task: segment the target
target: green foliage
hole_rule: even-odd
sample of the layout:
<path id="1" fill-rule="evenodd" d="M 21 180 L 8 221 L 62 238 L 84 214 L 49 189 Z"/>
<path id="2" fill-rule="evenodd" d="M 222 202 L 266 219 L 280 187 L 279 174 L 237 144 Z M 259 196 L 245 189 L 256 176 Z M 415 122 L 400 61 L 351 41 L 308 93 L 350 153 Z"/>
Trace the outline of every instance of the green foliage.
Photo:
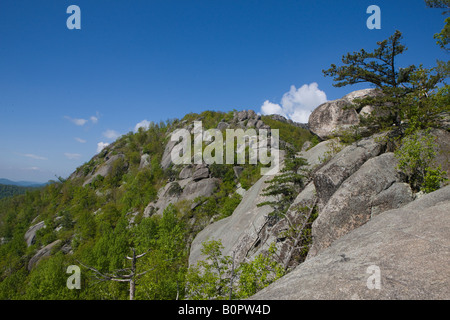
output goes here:
<path id="1" fill-rule="evenodd" d="M 289 207 L 295 199 L 298 194 L 304 186 L 304 180 L 305 176 L 302 172 L 302 167 L 307 165 L 307 161 L 303 158 L 296 156 L 295 150 L 291 148 L 286 149 L 285 163 L 284 168 L 272 179 L 267 182 L 268 186 L 263 191 L 263 196 L 270 196 L 275 197 L 275 201 L 266 201 L 257 205 L 260 206 L 268 205 L 272 207 L 273 211 L 269 216 L 277 221 L 281 218 L 284 217 Z"/>
<path id="2" fill-rule="evenodd" d="M 397 68 L 397 56 L 405 52 L 406 47 L 401 44 L 402 36 L 401 32 L 397 31 L 386 40 L 378 42 L 378 47 L 371 53 L 363 49 L 359 52 L 349 53 L 342 57 L 342 61 L 344 65 L 339 67 L 334 64 L 327 70 L 323 70 L 324 76 L 331 76 L 335 82 L 334 86 L 339 87 L 361 83 L 370 83 L 380 90 L 377 95 L 355 100 L 355 108 L 359 109 L 366 105 L 372 105 L 375 109 L 367 119 L 366 123 L 370 124 L 372 129 L 382 129 L 401 126 L 404 122 L 408 122 L 415 117 L 423 118 L 422 128 L 435 122 L 442 110 L 435 102 L 433 96 L 439 85 L 446 78 L 439 68 L 425 69 L 421 66 L 411 65 L 405 68 Z"/>
<path id="3" fill-rule="evenodd" d="M 448 46 L 450 42 L 450 17 L 448 17 L 445 21 L 445 25 L 443 29 L 438 33 L 433 36 L 437 40 L 437 44 L 443 49 L 449 52 L 450 48 Z M 444 14 L 448 14 L 450 11 L 450 1 L 448 0 L 425 0 L 426 5 L 431 8 L 437 8 L 444 9 L 443 15 Z"/>
<path id="4" fill-rule="evenodd" d="M 443 183 L 448 181 L 447 176 L 446 178 L 447 172 L 442 170 L 441 166 L 436 167 L 438 168 L 432 168 L 428 167 L 425 174 L 424 179 L 423 187 L 422 189 L 425 193 L 429 193 L 439 189 Z"/>
<path id="5" fill-rule="evenodd" d="M 437 153 L 435 139 L 428 131 L 424 132 L 418 132 L 416 131 L 403 138 L 401 142 L 401 147 L 395 151 L 395 155 L 398 161 L 398 168 L 405 173 L 412 188 L 417 191 L 421 190 L 425 192 L 430 192 L 436 190 L 441 182 L 445 181 L 445 177 L 446 173 L 440 167 L 435 168 L 433 162 Z"/>
<path id="6" fill-rule="evenodd" d="M 203 247 L 201 251 L 206 259 L 198 261 L 197 266 L 192 266 L 188 269 L 186 282 L 187 288 L 187 298 L 194 300 L 206 300 L 243 299 L 249 297 L 284 275 L 284 270 L 281 264 L 275 261 L 276 250 L 275 246 L 271 246 L 267 253 L 258 255 L 253 261 L 243 263 L 236 267 L 232 256 L 223 256 L 222 252 L 224 248 L 220 240 L 211 240 L 201 243 Z"/>
<path id="7" fill-rule="evenodd" d="M 0 199 L 6 198 L 7 197 L 11 197 L 17 195 L 25 194 L 28 189 L 29 191 L 29 188 L 18 186 L 8 185 L 4 185 L 0 184 Z"/>
<path id="8" fill-rule="evenodd" d="M 187 298 L 194 300 L 206 300 L 215 299 L 219 300 L 226 299 L 229 297 L 230 286 L 231 280 L 228 274 L 232 267 L 232 258 L 228 256 L 223 256 L 222 251 L 224 248 L 220 241 L 212 240 L 203 243 L 202 254 L 207 258 L 198 262 L 196 266 L 189 268 L 187 275 Z"/>
<path id="9" fill-rule="evenodd" d="M 285 275 L 285 271 L 282 265 L 276 261 L 276 249 L 275 244 L 272 244 L 266 255 L 260 254 L 253 261 L 242 263 L 240 267 L 239 288 L 238 294 L 240 299 L 248 298 L 269 285 L 273 282 Z"/>
<path id="10" fill-rule="evenodd" d="M 295 151 L 299 152 L 305 142 L 310 140 L 314 137 L 312 133 L 308 130 L 293 125 L 288 123 L 272 119 L 270 116 L 262 116 L 263 122 L 271 127 L 271 128 L 279 130 L 280 140 L 284 141 L 291 145 L 291 146 Z"/>

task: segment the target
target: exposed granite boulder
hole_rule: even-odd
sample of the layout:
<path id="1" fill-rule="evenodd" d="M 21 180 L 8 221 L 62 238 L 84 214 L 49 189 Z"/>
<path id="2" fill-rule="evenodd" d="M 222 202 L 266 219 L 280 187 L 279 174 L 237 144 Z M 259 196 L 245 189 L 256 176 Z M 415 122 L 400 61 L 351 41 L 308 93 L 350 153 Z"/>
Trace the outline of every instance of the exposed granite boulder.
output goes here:
<path id="1" fill-rule="evenodd" d="M 304 262 L 293 271 L 250 298 L 254 300 L 298 300 L 302 299 L 341 300 L 349 299 L 386 300 L 450 300 L 450 274 L 447 269 L 450 263 L 450 185 L 410 203 L 401 208 L 388 211 L 376 216 L 364 225 L 348 233 L 316 256 Z M 380 289 L 369 289 L 368 284 L 372 284 L 373 270 L 371 266 L 379 267 Z"/>
<path id="2" fill-rule="evenodd" d="M 314 182 L 319 198 L 319 207 L 323 207 L 344 181 L 354 173 L 369 159 L 379 155 L 385 150 L 385 143 L 382 141 L 381 136 L 376 135 L 369 138 L 363 139 L 351 145 L 344 148 L 327 163 L 316 172 L 314 178 Z"/>
<path id="3" fill-rule="evenodd" d="M 141 170 L 149 167 L 151 163 L 150 160 L 150 155 L 148 154 L 143 154 L 141 157 L 139 168 L 139 170 Z"/>
<path id="4" fill-rule="evenodd" d="M 349 105 L 348 101 L 343 99 L 326 102 L 316 108 L 309 117 L 308 126 L 311 131 L 322 139 L 327 139 L 332 136 L 337 135 L 340 130 L 359 124 L 359 119 L 357 111 L 350 108 L 346 109 Z"/>
<path id="5" fill-rule="evenodd" d="M 360 169 L 343 182 L 339 188 L 331 197 L 325 206 L 321 209 L 318 217 L 314 222 L 312 226 L 313 245 L 308 254 L 308 258 L 317 254 L 323 249 L 328 247 L 332 242 L 346 234 L 352 230 L 366 223 L 371 217 L 371 203 L 381 192 L 388 189 L 396 182 L 400 182 L 400 177 L 396 169 L 397 163 L 393 153 L 386 153 L 369 160 L 360 167 Z M 389 204 L 384 205 L 390 210 Z"/>
<path id="6" fill-rule="evenodd" d="M 400 182 L 396 182 L 391 186 L 387 189 L 378 194 L 372 201 L 370 205 L 371 213 L 372 217 L 381 213 L 388 210 L 392 209 L 399 208 L 414 200 L 414 195 L 409 184 Z"/>
<path id="7" fill-rule="evenodd" d="M 350 93 L 346 95 L 342 98 L 350 103 L 353 103 L 355 99 L 362 99 L 371 96 L 375 96 L 380 94 L 380 90 L 376 89 L 364 89 L 360 90 L 357 90 Z"/>
<path id="8" fill-rule="evenodd" d="M 164 210 L 168 205 L 176 203 L 183 200 L 192 201 L 199 197 L 208 197 L 212 195 L 217 185 L 219 180 L 215 178 L 209 178 L 195 181 L 191 178 L 170 182 L 158 191 L 158 199 L 156 202 L 152 202 L 148 204 L 144 211 L 144 217 L 148 217 L 154 214 L 162 215 Z"/>
<path id="9" fill-rule="evenodd" d="M 198 181 L 194 181 L 188 184 L 184 188 L 182 193 L 179 200 L 193 200 L 198 197 L 207 197 L 212 195 L 219 181 L 218 179 L 214 178 L 203 179 Z"/>
<path id="10" fill-rule="evenodd" d="M 179 179 L 187 179 L 192 177 L 193 169 L 191 165 L 188 165 L 184 167 L 183 168 L 180 172 L 179 177 Z"/>
<path id="11" fill-rule="evenodd" d="M 45 228 L 45 222 L 43 221 L 40 222 L 30 227 L 25 234 L 25 240 L 27 244 L 28 248 L 30 246 L 34 243 L 36 234 L 37 231 L 43 228 Z"/>
<path id="12" fill-rule="evenodd" d="M 226 122 L 221 121 L 221 123 L 220 121 L 217 127 L 217 129 L 221 131 L 225 130 L 229 128 L 229 124 Z"/>
<path id="13" fill-rule="evenodd" d="M 164 151 L 161 161 L 161 166 L 164 170 L 165 169 L 169 168 L 172 163 L 172 160 L 171 153 L 173 149 L 177 144 L 177 142 L 175 141 L 169 140 L 166 145 Z"/>
<path id="14" fill-rule="evenodd" d="M 322 139 L 327 139 L 333 136 L 339 136 L 339 132 L 355 125 L 359 125 L 360 121 L 358 111 L 350 107 L 353 103 L 354 99 L 361 98 L 378 94 L 377 89 L 365 89 L 352 92 L 340 99 L 326 102 L 316 108 L 309 117 L 308 126 L 311 131 Z M 368 107 L 363 112 L 373 112 Z"/>
<path id="15" fill-rule="evenodd" d="M 307 150 L 300 152 L 299 156 L 307 160 L 308 164 L 307 169 L 311 170 L 316 168 L 321 165 L 326 157 L 327 153 L 332 152 L 333 147 L 338 148 L 342 146 L 337 139 L 331 139 L 329 140 L 323 141 L 311 148 Z"/>
<path id="16" fill-rule="evenodd" d="M 198 165 L 195 170 L 192 176 L 193 180 L 195 181 L 208 178 L 209 176 L 209 168 L 205 165 Z"/>
<path id="17" fill-rule="evenodd" d="M 97 176 L 101 176 L 105 177 L 111 172 L 113 165 L 117 160 L 121 159 L 125 159 L 125 156 L 122 154 L 118 154 L 106 157 L 105 158 L 106 161 L 97 168 L 95 168 L 94 172 L 87 175 L 85 180 L 83 184 L 83 186 L 85 186 L 92 182 Z M 124 163 L 124 166 L 126 167 L 129 165 L 126 163 Z"/>
<path id="18" fill-rule="evenodd" d="M 61 240 L 56 240 L 39 250 L 29 261 L 28 265 L 28 269 L 30 272 L 32 268 L 36 265 L 44 258 L 50 256 L 52 249 L 61 243 Z"/>

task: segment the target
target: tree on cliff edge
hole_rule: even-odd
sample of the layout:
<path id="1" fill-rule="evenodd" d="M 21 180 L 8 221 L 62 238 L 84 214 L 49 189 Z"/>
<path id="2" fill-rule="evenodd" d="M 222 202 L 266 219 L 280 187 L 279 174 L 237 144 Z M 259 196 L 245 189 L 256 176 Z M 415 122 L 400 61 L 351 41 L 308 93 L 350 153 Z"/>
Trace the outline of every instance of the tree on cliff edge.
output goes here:
<path id="1" fill-rule="evenodd" d="M 324 75 L 334 77 L 335 87 L 340 87 L 362 83 L 369 83 L 379 89 L 380 94 L 355 100 L 355 108 L 361 108 L 366 105 L 370 105 L 375 109 L 368 119 L 369 126 L 380 129 L 393 127 L 399 127 L 404 123 L 410 122 L 420 126 L 428 126 L 435 122 L 445 108 L 445 104 L 440 103 L 440 97 L 447 94 L 445 89 L 438 88 L 438 84 L 445 79 L 445 75 L 438 68 L 426 69 L 421 66 L 411 65 L 405 68 L 398 68 L 397 63 L 397 57 L 408 49 L 401 43 L 402 35 L 401 31 L 397 31 L 386 40 L 376 42 L 378 46 L 372 53 L 362 49 L 358 52 L 348 53 L 342 57 L 343 66 L 332 64 L 330 69 L 323 70 Z"/>

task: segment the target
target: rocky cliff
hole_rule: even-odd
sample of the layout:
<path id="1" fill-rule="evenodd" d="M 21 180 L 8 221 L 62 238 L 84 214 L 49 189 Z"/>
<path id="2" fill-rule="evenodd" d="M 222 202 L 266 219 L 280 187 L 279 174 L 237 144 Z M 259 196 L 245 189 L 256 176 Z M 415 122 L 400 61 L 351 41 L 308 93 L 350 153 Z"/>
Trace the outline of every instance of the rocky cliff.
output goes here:
<path id="1" fill-rule="evenodd" d="M 450 278 L 446 270 L 450 260 L 450 222 L 448 213 L 450 204 L 450 188 L 446 187 L 423 197 L 415 193 L 405 181 L 405 177 L 397 168 L 397 161 L 384 134 L 370 136 L 349 145 L 340 144 L 339 139 L 327 140 L 330 136 L 339 136 L 339 129 L 358 124 L 358 113 L 353 109 L 345 109 L 355 98 L 375 93 L 372 89 L 352 93 L 341 99 L 321 105 L 312 113 L 309 123 L 310 130 L 324 140 L 312 148 L 304 150 L 297 155 L 308 160 L 310 170 L 309 181 L 289 209 L 286 217 L 271 226 L 266 217 L 270 209 L 256 206 L 264 200 L 262 191 L 269 178 L 263 177 L 245 193 L 243 200 L 230 217 L 212 224 L 199 233 L 192 243 L 189 263 L 194 266 L 201 258 L 201 243 L 209 239 L 221 240 L 224 247 L 224 255 L 234 256 L 237 264 L 250 260 L 273 244 L 277 247 L 280 261 L 293 271 L 252 298 L 259 299 L 383 299 L 450 298 Z M 299 208 L 305 207 L 317 209 L 318 215 L 311 228 L 312 242 L 306 260 L 297 260 L 288 253 L 294 244 L 285 235 L 289 222 L 298 218 Z M 436 139 L 439 151 L 436 160 L 449 174 L 449 151 L 450 133 L 442 129 L 433 129 L 432 134 Z M 365 272 L 372 265 L 381 270 L 382 290 L 370 290 L 365 284 L 370 275 Z"/>

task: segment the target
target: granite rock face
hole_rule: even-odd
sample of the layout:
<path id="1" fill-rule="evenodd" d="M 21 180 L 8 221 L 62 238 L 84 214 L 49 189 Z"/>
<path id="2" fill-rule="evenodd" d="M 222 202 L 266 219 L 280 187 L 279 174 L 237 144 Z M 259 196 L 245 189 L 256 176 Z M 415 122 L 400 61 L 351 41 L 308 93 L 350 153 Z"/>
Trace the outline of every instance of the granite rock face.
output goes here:
<path id="1" fill-rule="evenodd" d="M 352 92 L 340 99 L 326 102 L 315 109 L 309 117 L 308 126 L 311 131 L 322 139 L 327 139 L 333 136 L 339 136 L 339 132 L 360 123 L 359 114 L 357 110 L 353 108 L 349 108 L 353 103 L 354 99 L 361 98 L 378 94 L 375 89 L 364 89 Z M 362 113 L 365 115 L 373 110 L 367 107 Z"/>
<path id="2" fill-rule="evenodd" d="M 384 142 L 377 136 L 364 139 L 346 147 L 336 155 L 315 173 L 314 180 L 319 199 L 319 206 L 323 207 L 343 182 L 360 168 L 366 161 L 383 153 L 385 146 Z"/>
<path id="3" fill-rule="evenodd" d="M 45 222 L 43 221 L 40 222 L 30 227 L 25 234 L 25 240 L 27 244 L 28 247 L 32 245 L 34 242 L 36 234 L 37 231 L 43 228 L 45 228 Z"/>
<path id="4" fill-rule="evenodd" d="M 313 245 L 309 251 L 308 258 L 315 255 L 322 250 L 327 247 L 334 241 L 344 235 L 369 221 L 372 213 L 371 208 L 372 201 L 382 192 L 388 189 L 395 183 L 400 181 L 400 177 L 396 169 L 397 163 L 393 153 L 386 153 L 368 160 L 357 171 L 342 183 L 339 188 L 331 197 L 325 206 L 321 209 L 318 217 L 312 225 Z M 384 209 L 391 209 L 393 204 L 385 203 Z"/>
<path id="5" fill-rule="evenodd" d="M 364 225 L 343 236 L 316 256 L 304 262 L 289 274 L 280 279 L 250 298 L 267 300 L 332 299 L 342 300 L 347 299 L 366 299 L 371 300 L 382 299 L 413 300 L 418 299 L 431 300 L 450 300 L 450 274 L 448 270 L 450 259 L 450 185 L 409 203 L 401 208 L 387 211 L 374 217 Z"/>
<path id="6" fill-rule="evenodd" d="M 28 270 L 31 271 L 31 269 L 35 266 L 44 258 L 50 256 L 52 249 L 61 243 L 61 240 L 57 240 L 53 242 L 42 248 L 29 260 L 28 265 Z"/>

